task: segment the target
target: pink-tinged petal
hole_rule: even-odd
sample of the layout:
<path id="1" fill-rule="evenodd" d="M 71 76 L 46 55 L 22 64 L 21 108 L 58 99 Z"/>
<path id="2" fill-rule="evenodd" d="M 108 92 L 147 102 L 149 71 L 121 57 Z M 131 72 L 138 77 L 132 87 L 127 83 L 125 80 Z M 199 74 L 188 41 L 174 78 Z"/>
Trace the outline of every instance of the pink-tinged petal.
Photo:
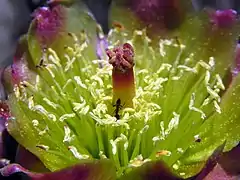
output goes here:
<path id="1" fill-rule="evenodd" d="M 1 175 L 6 177 L 18 172 L 23 172 L 27 174 L 31 173 L 28 171 L 28 170 L 17 164 L 11 164 L 9 165 L 8 165 L 0 169 L 0 171 Z"/>
<path id="2" fill-rule="evenodd" d="M 34 16 L 35 30 L 35 34 L 40 42 L 43 46 L 49 45 L 55 41 L 53 40 L 55 40 L 61 36 L 61 33 L 65 31 L 66 23 L 66 14 L 64 6 L 58 5 L 51 8 L 43 7 L 36 10 L 33 15 Z"/>
<path id="3" fill-rule="evenodd" d="M 19 84 L 24 81 L 30 81 L 35 78 L 35 76 L 33 72 L 29 69 L 29 62 L 28 62 L 31 58 L 28 51 L 28 47 L 26 39 L 26 36 L 24 36 L 19 42 L 15 53 L 13 63 L 12 65 L 5 68 L 3 78 L 4 85 L 5 89 L 8 93 L 12 93 L 12 89 L 15 84 Z"/>
<path id="4" fill-rule="evenodd" d="M 240 178 L 240 146 L 236 146 L 238 147 L 233 148 L 230 152 L 224 153 L 219 160 L 218 163 L 212 170 L 204 179 L 205 180 L 235 180 L 239 178 Z"/>
<path id="5" fill-rule="evenodd" d="M 203 179 L 206 180 L 234 180 L 237 178 L 233 176 L 227 174 L 222 167 L 218 164 L 214 167 L 214 169 Z"/>
<path id="6" fill-rule="evenodd" d="M 24 57 L 23 57 L 19 60 L 14 62 L 11 67 L 12 79 L 12 80 L 14 84 L 18 84 L 23 81 L 29 80 L 29 79 L 31 75 L 26 61 Z"/>
<path id="7" fill-rule="evenodd" d="M 49 171 L 37 157 L 20 145 L 19 145 L 16 153 L 15 162 L 19 164 L 27 169 L 32 170 L 30 171 L 41 172 L 49 172 Z"/>
<path id="8" fill-rule="evenodd" d="M 209 11 L 210 15 L 210 21 L 213 25 L 214 28 L 232 28 L 235 23 L 236 23 L 237 19 L 237 12 L 235 10 L 229 9 L 227 10 L 223 10 Z"/>
<path id="9" fill-rule="evenodd" d="M 238 144 L 238 146 L 232 149 L 231 151 L 223 153 L 220 153 L 221 148 L 218 148 L 218 149 L 209 160 L 199 175 L 194 179 L 199 180 L 203 180 L 201 179 L 208 180 L 235 180 L 240 177 L 240 163 L 239 165 L 240 159 L 240 147 Z"/>
<path id="10" fill-rule="evenodd" d="M 140 167 L 132 171 L 121 178 L 121 180 L 134 180 L 132 179 L 141 180 L 178 180 L 182 179 L 178 177 L 172 173 L 162 161 L 158 161 L 156 162 L 152 162 L 146 163 Z"/>
<path id="11" fill-rule="evenodd" d="M 219 161 L 220 166 L 225 170 L 227 174 L 238 176 L 236 175 L 240 175 L 240 145 L 237 146 L 230 151 L 223 154 L 220 160 Z"/>
<path id="12" fill-rule="evenodd" d="M 25 86 L 23 82 L 26 81 L 30 81 L 35 80 L 36 74 L 35 76 L 34 72 L 29 69 L 29 65 L 28 58 L 30 58 L 27 53 L 23 53 L 21 57 L 16 56 L 12 65 L 8 67 L 4 70 L 4 86 L 6 90 L 8 93 L 12 93 L 12 88 L 13 88 L 15 84 Z"/>
<path id="13" fill-rule="evenodd" d="M 0 168 L 0 173 L 4 176 L 6 177 L 18 172 L 22 172 L 26 174 L 33 180 L 115 180 L 116 178 L 115 170 L 113 165 L 110 161 L 104 160 L 100 160 L 102 161 L 98 161 L 81 164 L 58 171 L 54 172 L 41 174 L 42 173 L 35 173 L 31 172 L 28 170 L 17 164 L 11 164 L 1 169 Z"/>
<path id="14" fill-rule="evenodd" d="M 196 178 L 196 180 L 201 180 L 203 179 L 213 170 L 220 158 L 223 153 L 224 145 L 225 147 L 225 142 L 217 148 L 212 154 L 206 163 L 202 170 Z"/>
<path id="15" fill-rule="evenodd" d="M 133 10 L 137 16 L 138 17 L 145 23 L 150 26 L 157 25 L 155 26 L 159 28 L 157 29 L 164 29 L 162 28 L 170 29 L 178 27 L 180 23 L 181 23 L 183 18 L 183 14 L 182 9 L 181 9 L 179 0 L 147 0 L 149 1 L 143 0 L 131 0 L 131 5 Z"/>

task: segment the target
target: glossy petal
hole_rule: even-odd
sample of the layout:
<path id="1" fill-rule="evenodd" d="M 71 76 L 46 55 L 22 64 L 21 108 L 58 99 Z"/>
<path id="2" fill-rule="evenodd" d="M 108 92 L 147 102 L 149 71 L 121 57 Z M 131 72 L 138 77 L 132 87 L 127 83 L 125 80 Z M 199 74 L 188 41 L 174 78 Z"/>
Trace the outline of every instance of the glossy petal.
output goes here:
<path id="1" fill-rule="evenodd" d="M 130 180 L 134 179 L 141 180 L 177 180 L 181 180 L 181 178 L 176 175 L 173 174 L 170 170 L 163 162 L 159 161 L 157 162 L 150 162 L 145 164 L 139 168 L 132 171 L 123 176 L 120 180 Z"/>
<path id="2" fill-rule="evenodd" d="M 222 155 L 218 161 L 217 165 L 215 167 L 211 166 L 211 172 L 210 170 L 209 174 L 204 174 L 206 175 L 205 177 L 201 175 L 196 178 L 199 179 L 201 178 L 205 180 L 210 180 L 214 179 L 219 180 L 234 180 L 240 178 L 239 173 L 240 172 L 239 159 L 240 150 L 239 146 L 238 146 L 234 148 L 229 152 L 227 152 Z"/>
<path id="3" fill-rule="evenodd" d="M 37 157 L 28 151 L 23 147 L 20 144 L 17 149 L 15 158 L 14 162 L 19 164 L 25 168 L 31 171 L 40 172 L 49 172 L 49 171 L 42 163 Z"/>
<path id="4" fill-rule="evenodd" d="M 33 180 L 57 180 L 55 179 L 62 180 L 66 180 L 64 179 L 73 180 L 114 180 L 116 179 L 115 175 L 115 171 L 113 167 L 111 162 L 104 160 L 100 161 L 96 161 L 91 163 L 87 163 L 79 165 L 77 165 L 58 171 L 50 173 L 42 174 L 34 173 L 29 171 L 17 164 L 12 164 L 0 169 L 1 174 L 6 177 L 18 172 L 22 172 L 28 175 Z"/>

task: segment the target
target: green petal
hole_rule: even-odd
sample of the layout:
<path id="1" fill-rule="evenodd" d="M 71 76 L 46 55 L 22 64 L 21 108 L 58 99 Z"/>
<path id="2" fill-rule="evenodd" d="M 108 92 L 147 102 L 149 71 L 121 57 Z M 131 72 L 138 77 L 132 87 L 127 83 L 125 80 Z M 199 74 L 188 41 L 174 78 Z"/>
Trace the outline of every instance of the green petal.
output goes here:
<path id="1" fill-rule="evenodd" d="M 204 165 L 207 160 L 209 156 L 213 152 L 216 147 L 220 145 L 226 140 L 226 144 L 223 151 L 228 151 L 235 147 L 239 143 L 240 135 L 239 130 L 240 126 L 239 122 L 240 114 L 240 85 L 239 87 L 240 80 L 240 76 L 238 75 L 222 98 L 221 107 L 222 113 L 220 114 L 217 113 L 210 117 L 201 127 L 198 134 L 201 139 L 201 143 L 192 143 L 184 155 L 180 158 L 180 162 L 184 164 L 190 164 L 189 166 L 194 168 L 196 172 L 196 167 L 200 167 L 199 170 Z M 187 170 L 189 172 L 185 174 L 187 174 L 191 171 Z M 191 172 L 195 172 L 192 169 Z"/>

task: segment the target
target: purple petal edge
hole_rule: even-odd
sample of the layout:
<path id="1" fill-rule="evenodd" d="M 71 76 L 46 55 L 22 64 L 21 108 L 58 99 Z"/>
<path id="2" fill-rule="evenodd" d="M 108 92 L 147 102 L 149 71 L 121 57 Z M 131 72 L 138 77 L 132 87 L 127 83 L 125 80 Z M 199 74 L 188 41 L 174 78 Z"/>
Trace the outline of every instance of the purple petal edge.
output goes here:
<path id="1" fill-rule="evenodd" d="M 96 48 L 97 52 L 95 53 L 97 53 L 97 57 L 100 59 L 103 59 L 105 50 L 108 48 L 108 44 L 107 37 L 103 36 L 105 37 L 98 37 L 97 40 L 97 50 Z"/>
<path id="2" fill-rule="evenodd" d="M 28 175 L 35 176 L 41 176 L 33 173 L 32 173 L 26 169 L 21 166 L 17 164 L 10 164 L 0 169 L 0 171 L 1 175 L 6 177 L 18 172 L 22 172 Z"/>
<path id="3" fill-rule="evenodd" d="M 87 163 L 79 164 L 63 169 L 59 170 L 59 171 L 43 173 L 38 173 L 32 172 L 22 167 L 21 165 L 17 164 L 11 164 L 4 167 L 0 169 L 0 172 L 3 177 L 8 177 L 13 175 L 16 173 L 23 173 L 27 175 L 30 179 L 35 180 L 115 180 L 116 178 L 115 169 L 111 161 L 105 160 L 100 160 L 96 161 L 92 161 Z"/>

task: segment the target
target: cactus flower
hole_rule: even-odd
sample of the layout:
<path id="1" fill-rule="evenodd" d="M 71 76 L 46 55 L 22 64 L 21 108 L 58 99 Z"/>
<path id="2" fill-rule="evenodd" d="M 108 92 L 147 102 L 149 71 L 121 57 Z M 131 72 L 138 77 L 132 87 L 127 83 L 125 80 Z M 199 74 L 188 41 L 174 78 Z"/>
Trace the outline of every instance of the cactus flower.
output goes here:
<path id="1" fill-rule="evenodd" d="M 8 102 L 11 114 L 7 124 L 8 131 L 22 146 L 39 158 L 42 163 L 52 172 L 52 177 L 58 178 L 57 172 L 63 172 L 66 178 L 70 166 L 82 173 L 83 177 L 91 179 L 131 179 L 137 177 L 144 179 L 151 177 L 151 173 L 158 167 L 164 170 L 166 165 L 176 178 L 170 175 L 164 176 L 174 179 L 188 178 L 196 175 L 202 170 L 209 159 L 221 146 L 220 151 L 229 151 L 237 145 L 240 139 L 239 127 L 240 109 L 239 95 L 240 91 L 240 76 L 236 75 L 230 84 L 226 79 L 229 74 L 229 70 L 234 64 L 234 53 L 236 38 L 236 22 L 230 28 L 214 27 L 206 14 L 202 13 L 198 16 L 189 16 L 184 23 L 166 37 L 159 37 L 155 39 L 149 39 L 146 30 L 136 29 L 131 32 L 112 29 L 108 37 L 109 47 L 106 51 L 107 57 L 98 60 L 95 53 L 94 46 L 88 41 L 87 34 L 66 33 L 61 36 L 62 40 L 58 46 L 50 46 L 38 51 L 34 47 L 40 47 L 41 43 L 36 36 L 32 36 L 36 30 L 33 25 L 29 32 L 30 36 L 26 39 L 30 56 L 25 58 L 28 69 L 32 74 L 31 78 L 20 78 L 22 83 L 13 83 L 11 89 Z M 36 179 L 43 177 L 48 177 L 51 173 L 42 174 L 38 173 L 33 174 L 17 165 L 10 165 L 0 170 L 2 174 L 8 176 L 11 172 L 23 171 Z M 98 67 L 99 60 L 103 67 Z M 43 62 L 38 69 L 39 62 Z"/>

